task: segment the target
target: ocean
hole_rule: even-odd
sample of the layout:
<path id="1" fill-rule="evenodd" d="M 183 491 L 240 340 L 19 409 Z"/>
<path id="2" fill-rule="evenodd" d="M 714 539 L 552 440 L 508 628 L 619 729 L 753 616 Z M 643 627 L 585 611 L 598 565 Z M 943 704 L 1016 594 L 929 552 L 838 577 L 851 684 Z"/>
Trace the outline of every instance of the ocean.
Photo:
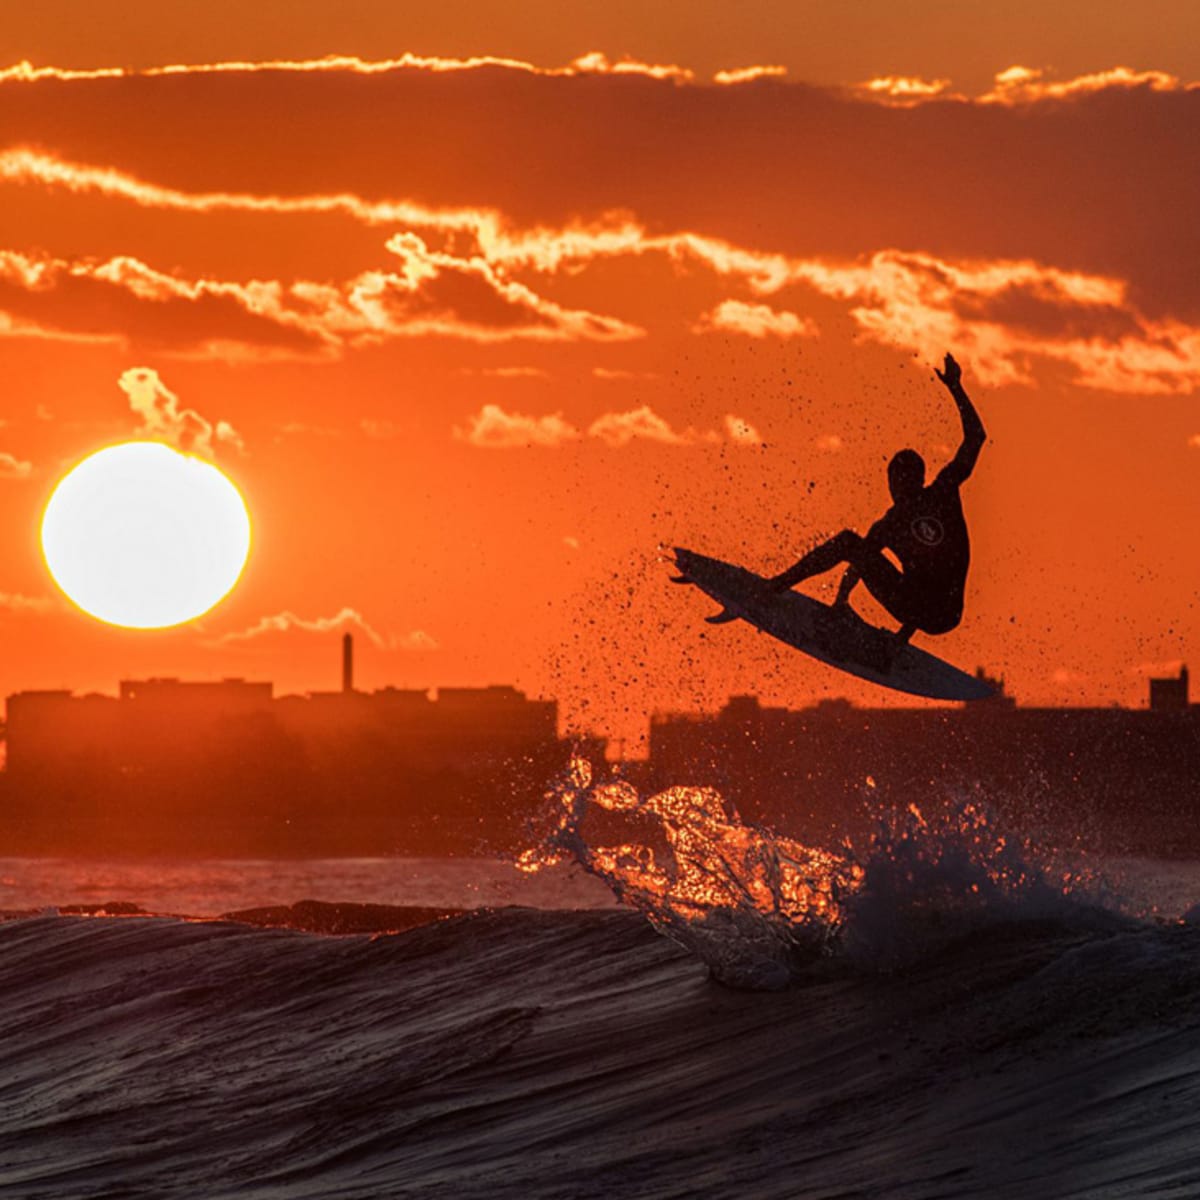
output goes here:
<path id="1" fill-rule="evenodd" d="M 0 1197 L 49 1198 L 617 1197 L 942 1198 L 1197 1197 L 1200 1183 L 1200 864 L 1069 858 L 996 826 L 979 798 L 889 817 L 862 846 L 809 847 L 743 823 L 723 796 L 686 786 L 647 796 L 578 764 L 548 792 L 545 819 L 520 859 L 153 863 L 0 860 Z"/>

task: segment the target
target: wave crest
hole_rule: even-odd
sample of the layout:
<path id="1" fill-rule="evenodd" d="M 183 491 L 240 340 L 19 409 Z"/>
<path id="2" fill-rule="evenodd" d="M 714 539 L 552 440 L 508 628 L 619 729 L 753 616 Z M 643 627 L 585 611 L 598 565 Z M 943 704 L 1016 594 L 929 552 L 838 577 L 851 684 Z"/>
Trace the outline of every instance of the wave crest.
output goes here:
<path id="1" fill-rule="evenodd" d="M 1006 922 L 1037 920 L 1112 924 L 1098 874 L 1036 855 L 1026 841 L 1000 831 L 978 799 L 951 800 L 928 819 L 914 803 L 906 812 L 881 816 L 876 831 L 858 846 L 848 840 L 836 851 L 807 845 L 742 820 L 733 805 L 712 788 L 678 786 L 645 796 L 626 780 L 597 781 L 591 764 L 578 757 L 547 793 L 551 825 L 516 861 L 527 873 L 572 860 L 605 883 L 620 902 L 640 911 L 657 929 L 703 960 L 716 980 L 738 987 L 779 989 L 796 980 L 819 957 L 836 956 L 866 969 L 887 970 L 907 965 L 980 928 Z"/>

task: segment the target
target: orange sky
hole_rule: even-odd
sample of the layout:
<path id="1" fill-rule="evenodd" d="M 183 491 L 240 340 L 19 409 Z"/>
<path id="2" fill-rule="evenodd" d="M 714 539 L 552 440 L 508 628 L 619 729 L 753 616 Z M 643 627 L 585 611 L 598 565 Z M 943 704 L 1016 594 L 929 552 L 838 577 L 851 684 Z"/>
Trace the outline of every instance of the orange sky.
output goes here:
<path id="1" fill-rule="evenodd" d="M 1142 703 L 1145 672 L 1174 666 L 1200 643 L 1195 515 L 1200 497 L 1200 137 L 1200 31 L 1192 4 L 1053 6 L 886 4 L 811 4 L 725 6 L 685 5 L 430 5 L 346 4 L 219 4 L 150 5 L 43 3 L 13 17 L 0 70 L 0 363 L 7 389 L 0 432 L 0 525 L 9 538 L 0 578 L 0 688 L 113 689 L 119 676 L 268 677 L 283 691 L 336 685 L 335 630 L 359 629 L 361 686 L 505 682 L 564 699 L 568 721 L 634 736 L 649 709 L 714 705 L 735 689 L 794 706 L 828 695 L 883 698 L 740 627 L 706 628 L 704 599 L 667 586 L 654 547 L 675 542 L 776 572 L 821 534 L 866 525 L 886 507 L 885 459 L 910 443 L 938 467 L 958 440 L 955 410 L 928 367 L 954 349 L 991 436 L 965 497 L 975 556 L 963 626 L 925 645 L 958 662 L 1002 672 L 1022 703 Z M 152 400 L 209 426 L 212 455 L 246 493 L 257 541 L 243 584 L 200 624 L 153 634 L 102 627 L 59 601 L 36 546 L 39 515 L 60 473 L 91 450 L 145 430 L 127 387 L 132 377 Z"/>

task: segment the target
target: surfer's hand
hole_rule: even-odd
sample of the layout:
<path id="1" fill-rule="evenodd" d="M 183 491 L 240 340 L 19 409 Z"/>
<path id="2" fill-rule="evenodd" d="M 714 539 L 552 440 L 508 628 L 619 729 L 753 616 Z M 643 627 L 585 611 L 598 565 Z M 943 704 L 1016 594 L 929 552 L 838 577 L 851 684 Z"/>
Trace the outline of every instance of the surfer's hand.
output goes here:
<path id="1" fill-rule="evenodd" d="M 935 374 L 951 391 L 961 385 L 961 368 L 951 354 L 947 353 L 944 359 L 944 370 L 935 370 Z"/>

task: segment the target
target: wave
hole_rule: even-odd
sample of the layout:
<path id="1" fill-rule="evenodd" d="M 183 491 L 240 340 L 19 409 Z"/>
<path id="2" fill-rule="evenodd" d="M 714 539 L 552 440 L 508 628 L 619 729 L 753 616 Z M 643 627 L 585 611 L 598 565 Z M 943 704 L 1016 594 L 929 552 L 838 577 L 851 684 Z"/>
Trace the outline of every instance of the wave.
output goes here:
<path id="1" fill-rule="evenodd" d="M 937 803 L 929 818 L 913 803 L 905 812 L 881 814 L 874 834 L 858 844 L 848 839 L 837 849 L 810 846 L 741 820 L 732 804 L 711 788 L 675 787 L 645 796 L 625 780 L 596 781 L 590 763 L 578 758 L 547 794 L 550 817 L 547 827 L 516 863 L 531 874 L 570 860 L 606 884 L 618 900 L 642 913 L 655 927 L 703 960 L 716 980 L 738 987 L 769 989 L 790 986 L 817 956 L 836 955 L 867 969 L 884 970 L 904 966 L 979 928 L 1016 921 L 1049 921 L 1080 929 L 1104 930 L 1127 925 L 1122 902 L 1096 866 L 1065 861 L 998 827 L 979 798 Z M 597 817 L 601 833 L 616 831 L 625 838 L 612 844 L 596 836 Z"/>
<path id="2" fill-rule="evenodd" d="M 0 924 L 0 985 L 6 1000 L 0 1048 L 0 1196 L 36 1200 L 93 1197 L 637 1197 L 1020 1196 L 1195 1195 L 1200 1113 L 1200 927 L 1141 925 L 1095 931 L 1031 921 L 995 922 L 898 971 L 867 972 L 843 958 L 816 956 L 784 992 L 755 994 L 711 986 L 696 958 L 628 911 L 569 913 L 513 909 L 462 915 L 393 935 L 333 937 L 222 922 L 142 918 L 42 917 Z"/>
<path id="3" fill-rule="evenodd" d="M 606 882 L 626 908 L 575 912 L 509 908 L 462 912 L 305 903 L 204 920 L 125 915 L 35 915 L 0 923 L 0 1196 L 24 1200 L 327 1197 L 844 1197 L 952 1198 L 1193 1197 L 1200 1188 L 1200 920 L 1147 920 L 1131 915 L 1097 875 L 999 832 L 977 799 L 890 818 L 863 844 L 814 849 L 744 823 L 718 793 L 679 788 L 644 797 L 622 780 L 596 782 L 579 762 L 549 793 L 548 826 L 520 863 L 529 872 L 571 860 Z"/>

